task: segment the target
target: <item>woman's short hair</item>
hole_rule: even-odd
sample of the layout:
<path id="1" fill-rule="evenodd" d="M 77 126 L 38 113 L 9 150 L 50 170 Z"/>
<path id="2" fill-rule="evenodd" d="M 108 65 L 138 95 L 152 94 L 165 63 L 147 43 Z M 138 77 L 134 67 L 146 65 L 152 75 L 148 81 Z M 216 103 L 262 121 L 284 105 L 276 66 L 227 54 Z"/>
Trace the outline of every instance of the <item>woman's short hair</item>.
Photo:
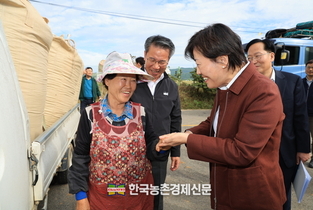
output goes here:
<path id="1" fill-rule="evenodd" d="M 194 34 L 190 39 L 188 44 L 185 50 L 185 57 L 195 60 L 193 52 L 196 48 L 203 56 L 210 59 L 215 62 L 217 57 L 227 55 L 229 63 L 229 68 L 235 69 L 235 67 L 240 67 L 246 60 L 244 52 L 242 47 L 242 43 L 240 37 L 227 26 L 221 23 L 217 23 L 208 26 Z"/>

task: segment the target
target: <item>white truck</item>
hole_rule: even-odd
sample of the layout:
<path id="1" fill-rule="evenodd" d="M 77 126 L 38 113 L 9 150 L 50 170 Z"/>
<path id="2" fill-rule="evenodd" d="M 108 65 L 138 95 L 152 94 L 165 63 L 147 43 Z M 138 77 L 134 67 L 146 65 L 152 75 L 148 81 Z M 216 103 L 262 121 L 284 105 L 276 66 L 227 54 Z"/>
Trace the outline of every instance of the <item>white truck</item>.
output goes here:
<path id="1" fill-rule="evenodd" d="M 48 196 L 49 187 L 55 175 L 59 182 L 63 183 L 67 183 L 67 171 L 71 163 L 72 148 L 72 144 L 78 124 L 80 115 L 78 103 L 73 108 L 50 127 L 33 141 L 30 140 L 29 120 L 27 111 L 13 63 L 2 27 L 0 27 L 0 69 L 1 73 L 0 80 L 0 95 L 1 99 L 0 106 L 0 115 L 1 119 L 0 124 L 0 210 L 33 210 L 38 209 L 39 202 L 42 209 L 46 209 Z"/>

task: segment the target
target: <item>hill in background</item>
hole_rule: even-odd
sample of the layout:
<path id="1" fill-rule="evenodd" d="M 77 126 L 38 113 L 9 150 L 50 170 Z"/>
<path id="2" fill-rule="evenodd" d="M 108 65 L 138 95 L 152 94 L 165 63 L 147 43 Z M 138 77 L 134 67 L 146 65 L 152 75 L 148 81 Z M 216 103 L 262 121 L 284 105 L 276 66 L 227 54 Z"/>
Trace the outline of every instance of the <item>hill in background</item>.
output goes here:
<path id="1" fill-rule="evenodd" d="M 181 80 L 192 80 L 192 78 L 190 72 L 194 71 L 194 68 L 181 68 L 182 71 Z M 170 74 L 173 76 L 175 76 L 175 72 L 177 72 L 179 68 L 171 68 L 170 70 Z M 99 74 L 103 74 L 99 72 L 93 72 L 93 77 L 96 79 L 98 75 Z"/>
<path id="2" fill-rule="evenodd" d="M 181 80 L 192 80 L 190 72 L 194 71 L 194 68 L 181 68 L 182 72 L 181 76 Z M 171 70 L 171 75 L 174 76 L 175 76 L 175 72 L 177 72 L 179 68 L 174 68 L 172 69 L 171 67 L 170 72 Z"/>

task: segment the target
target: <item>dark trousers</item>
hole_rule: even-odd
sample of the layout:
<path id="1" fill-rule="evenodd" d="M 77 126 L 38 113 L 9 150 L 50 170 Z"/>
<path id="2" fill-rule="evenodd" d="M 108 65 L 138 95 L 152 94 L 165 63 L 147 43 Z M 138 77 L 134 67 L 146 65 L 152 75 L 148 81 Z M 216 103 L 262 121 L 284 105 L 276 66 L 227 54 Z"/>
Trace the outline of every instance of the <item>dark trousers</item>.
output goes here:
<path id="1" fill-rule="evenodd" d="M 285 165 L 284 161 L 280 159 L 280 166 L 282 170 L 284 179 L 285 188 L 286 192 L 287 200 L 283 206 L 283 210 L 290 210 L 291 208 L 291 191 L 292 183 L 294 180 L 298 167 L 298 165 L 292 166 L 294 167 L 289 168 Z"/>
<path id="2" fill-rule="evenodd" d="M 85 100 L 81 100 L 80 103 L 80 112 L 82 115 L 83 110 L 88 106 L 93 103 L 93 99 L 83 99 Z"/>
<path id="3" fill-rule="evenodd" d="M 313 116 L 309 116 L 309 126 L 310 130 L 311 142 L 311 150 L 313 153 Z M 313 155 L 312 158 L 313 160 Z"/>
<path id="4" fill-rule="evenodd" d="M 164 184 L 165 182 L 167 170 L 167 166 L 168 160 L 164 161 L 151 161 L 152 166 L 152 170 L 154 181 L 154 186 L 159 186 L 159 188 L 161 188 L 161 184 Z M 154 210 L 163 210 L 163 196 L 159 191 L 159 194 L 154 196 Z"/>

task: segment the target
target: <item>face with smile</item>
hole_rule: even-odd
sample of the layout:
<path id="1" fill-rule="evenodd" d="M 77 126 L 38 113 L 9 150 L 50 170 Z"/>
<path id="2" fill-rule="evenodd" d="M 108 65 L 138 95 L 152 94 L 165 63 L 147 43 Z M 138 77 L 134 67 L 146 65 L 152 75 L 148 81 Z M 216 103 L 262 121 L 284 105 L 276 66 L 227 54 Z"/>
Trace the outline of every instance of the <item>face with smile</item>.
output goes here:
<path id="1" fill-rule="evenodd" d="M 209 88 L 215 88 L 225 86 L 230 82 L 234 75 L 234 74 L 235 73 L 227 68 L 228 58 L 227 56 L 220 56 L 216 58 L 216 62 L 213 60 L 206 57 L 200 52 L 196 49 L 194 49 L 193 52 L 194 58 L 197 65 L 197 74 L 202 76 L 203 77 L 205 82 Z"/>
<path id="2" fill-rule="evenodd" d="M 272 71 L 272 62 L 274 61 L 275 55 L 273 52 L 268 52 L 264 49 L 264 45 L 261 41 L 250 46 L 247 52 L 248 56 L 248 60 L 255 65 L 258 71 L 262 74 L 270 78 Z"/>
<path id="3" fill-rule="evenodd" d="M 145 68 L 148 74 L 152 75 L 155 79 L 155 80 L 159 79 L 161 75 L 165 72 L 169 59 L 170 51 L 169 49 L 165 49 L 158 47 L 154 45 L 151 45 L 148 51 L 144 53 L 145 63 Z"/>
<path id="4" fill-rule="evenodd" d="M 87 78 L 91 78 L 93 73 L 93 70 L 89 68 L 85 70 L 85 73 Z"/>
<path id="5" fill-rule="evenodd" d="M 107 85 L 108 89 L 108 100 L 111 107 L 114 107 L 115 105 L 124 104 L 129 101 L 129 100 L 136 88 L 137 81 L 136 76 L 135 74 L 117 74 L 117 76 L 112 79 L 105 79 L 105 84 Z"/>

